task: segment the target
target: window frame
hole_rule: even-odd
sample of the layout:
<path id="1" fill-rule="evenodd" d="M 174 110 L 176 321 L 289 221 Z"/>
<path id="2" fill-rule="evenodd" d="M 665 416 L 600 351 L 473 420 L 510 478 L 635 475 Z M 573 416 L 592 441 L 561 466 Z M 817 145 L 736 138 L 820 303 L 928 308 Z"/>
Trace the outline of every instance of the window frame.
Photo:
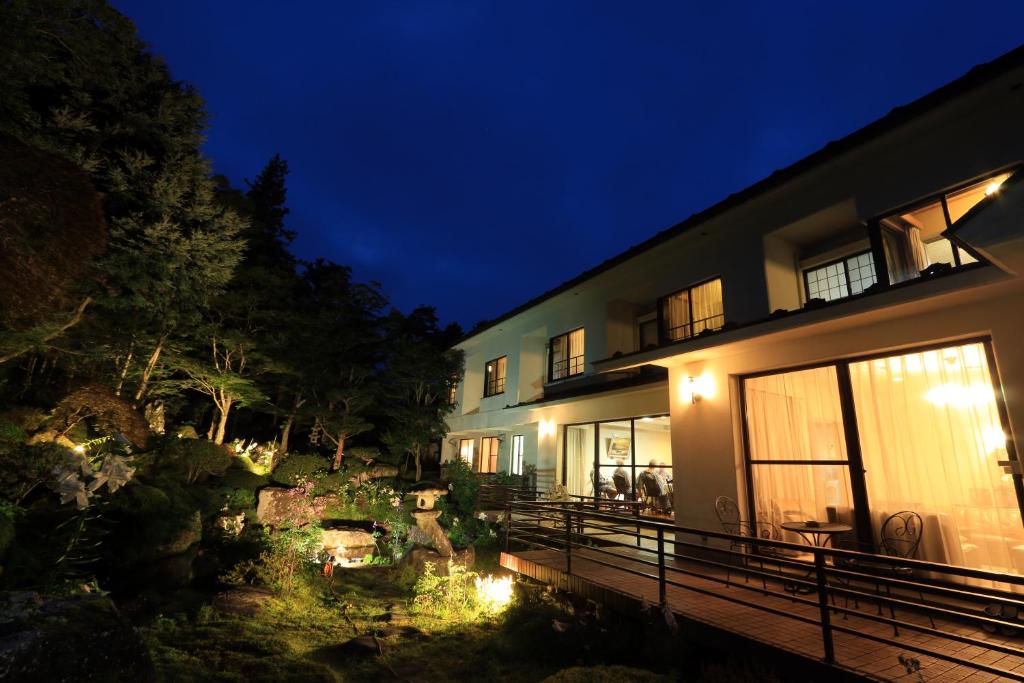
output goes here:
<path id="1" fill-rule="evenodd" d="M 468 464 L 472 470 L 474 466 L 475 460 L 475 438 L 459 438 L 459 451 L 458 455 L 459 459 Z M 463 452 L 463 447 L 467 442 L 469 445 L 469 459 L 467 460 Z"/>
<path id="2" fill-rule="evenodd" d="M 874 525 L 868 496 L 849 367 L 853 363 L 888 358 L 895 355 L 923 352 L 974 343 L 982 344 L 989 371 L 998 414 L 1005 434 L 1007 459 L 1011 462 L 1020 462 L 1015 438 L 1010 426 L 1001 376 L 997 367 L 991 335 L 957 338 L 902 348 L 761 371 L 738 375 L 739 385 L 739 417 L 741 425 L 743 460 L 745 480 L 742 484 L 747 498 L 747 519 L 758 521 L 752 468 L 756 465 L 846 465 L 848 471 L 858 542 L 870 546 L 874 544 Z M 752 458 L 746 399 L 746 380 L 760 377 L 825 367 L 835 367 L 847 455 L 846 461 L 798 460 L 757 460 Z M 1014 473 L 1013 478 L 1019 508 L 1024 520 L 1024 476 Z"/>
<path id="3" fill-rule="evenodd" d="M 497 435 L 493 436 L 489 436 L 481 437 L 481 441 L 480 458 L 477 459 L 477 465 L 473 470 L 479 473 L 492 474 L 497 473 L 497 467 L 500 456 L 501 437 Z M 489 469 L 483 469 L 483 464 L 486 458 Z M 487 446 L 492 446 L 493 454 L 487 451 Z"/>
<path id="4" fill-rule="evenodd" d="M 877 214 L 867 221 L 869 238 L 875 266 L 876 282 L 881 282 L 888 286 L 896 285 L 891 280 L 881 233 L 885 229 L 881 223 L 886 218 L 911 212 L 936 202 L 940 203 L 947 229 L 939 235 L 951 242 L 954 261 L 952 268 L 956 270 L 977 265 L 989 265 L 989 261 L 969 245 L 959 240 L 948 237 L 944 233 L 950 230 L 953 224 L 948 207 L 947 196 L 951 195 L 1004 174 L 1009 174 L 1010 179 L 1023 168 L 1021 164 L 1013 164 L 986 173 L 966 181 L 960 182 L 945 189 L 933 192 L 914 200 L 900 204 Z M 958 249 L 961 249 L 973 258 L 976 262 L 962 263 Z"/>
<path id="5" fill-rule="evenodd" d="M 525 451 L 525 435 L 521 434 L 513 434 L 511 442 L 509 475 L 523 475 L 523 459 Z"/>
<path id="6" fill-rule="evenodd" d="M 505 388 L 507 377 L 507 354 L 485 362 L 484 378 L 483 397 L 487 398 L 505 393 Z M 498 388 L 498 380 L 491 381 L 488 376 L 489 374 L 488 367 L 493 363 L 496 370 L 498 366 L 498 362 L 504 360 L 504 372 L 500 380 L 500 391 Z"/>
<path id="7" fill-rule="evenodd" d="M 850 270 L 847 261 L 866 254 L 871 256 L 873 269 L 875 276 L 875 282 L 871 286 L 879 282 L 877 269 L 874 263 L 874 250 L 870 247 L 849 254 L 802 269 L 805 302 L 811 300 L 810 292 L 809 273 L 838 264 L 843 264 L 844 273 L 847 289 L 847 294 L 833 299 L 822 299 L 826 301 L 836 301 L 853 297 L 864 293 L 867 288 L 856 294 L 852 293 L 852 282 L 850 276 Z"/>
<path id="8" fill-rule="evenodd" d="M 724 278 L 719 274 L 694 283 L 659 297 L 657 303 L 658 337 L 661 345 L 693 339 L 697 336 L 692 331 L 697 323 L 712 319 L 705 318 L 698 321 L 693 319 L 693 298 L 690 294 L 694 289 L 711 283 L 717 280 L 721 282 L 722 297 L 721 301 L 722 305 L 722 325 L 711 330 L 716 332 L 722 329 L 726 321 L 724 301 Z M 687 301 L 689 316 L 689 322 L 683 325 L 691 328 L 691 334 L 674 340 L 669 337 L 668 332 L 665 326 L 664 305 L 665 301 L 684 292 L 688 294 Z M 704 329 L 713 329 L 707 327 Z"/>
<path id="9" fill-rule="evenodd" d="M 585 373 L 585 326 L 580 326 L 558 335 L 549 338 L 548 347 L 548 364 L 547 383 L 552 383 L 572 378 L 581 375 Z M 566 338 L 566 357 L 564 361 L 566 365 L 566 374 L 557 378 L 554 377 L 554 344 L 558 339 Z M 578 356 L 568 356 L 570 347 L 569 338 L 572 334 L 579 331 L 584 331 L 584 353 Z M 572 362 L 576 358 L 580 359 L 579 368 L 578 372 L 571 372 Z"/>

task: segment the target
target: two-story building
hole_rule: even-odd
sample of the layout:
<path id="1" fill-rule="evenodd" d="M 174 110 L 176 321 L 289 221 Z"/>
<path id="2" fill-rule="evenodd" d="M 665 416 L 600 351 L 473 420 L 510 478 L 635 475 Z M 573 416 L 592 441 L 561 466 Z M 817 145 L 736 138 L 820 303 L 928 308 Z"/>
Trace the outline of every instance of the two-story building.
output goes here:
<path id="1" fill-rule="evenodd" d="M 646 469 L 671 482 L 671 504 L 677 525 L 717 529 L 716 497 L 736 499 L 749 519 L 779 525 L 787 521 L 838 519 L 851 523 L 864 544 L 876 539 L 881 520 L 900 510 L 914 510 L 925 522 L 920 558 L 1001 571 L 1024 572 L 1024 490 L 1016 445 L 1024 430 L 1024 174 L 1024 48 L 1019 48 L 797 162 L 498 318 L 459 343 L 467 362 L 442 456 L 468 459 L 478 471 L 517 471 L 534 464 L 541 488 L 559 484 L 575 495 L 648 498 L 641 482 Z"/>

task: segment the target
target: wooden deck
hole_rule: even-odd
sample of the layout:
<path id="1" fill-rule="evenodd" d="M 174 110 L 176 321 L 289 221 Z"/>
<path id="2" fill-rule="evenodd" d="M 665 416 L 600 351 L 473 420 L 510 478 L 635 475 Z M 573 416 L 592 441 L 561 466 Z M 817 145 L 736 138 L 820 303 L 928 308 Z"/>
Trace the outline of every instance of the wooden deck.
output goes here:
<path id="1" fill-rule="evenodd" d="M 793 600 L 782 583 L 769 581 L 765 592 L 724 585 L 723 577 L 694 578 L 673 571 L 668 578 L 683 586 L 667 585 L 667 602 L 681 621 L 719 632 L 725 632 L 748 641 L 776 649 L 819 666 L 825 661 L 819 607 Z M 941 653 L 952 655 L 963 663 L 950 662 L 852 634 L 834 632 L 835 674 L 853 674 L 874 680 L 962 682 L 977 683 L 1012 680 L 972 668 L 968 662 L 978 662 L 1016 673 L 1024 673 L 1024 658 L 905 629 L 895 637 L 891 626 L 852 615 L 845 619 L 832 612 L 833 625 L 903 643 L 913 643 Z M 641 599 L 656 605 L 659 600 L 658 579 L 639 576 L 593 561 L 610 559 L 587 549 L 573 550 L 571 575 L 567 575 L 564 553 L 556 550 L 528 550 L 502 554 L 502 566 L 526 576 L 590 598 L 612 609 L 635 612 Z M 946 633 L 965 635 L 1020 648 L 1023 640 L 990 634 L 966 624 L 936 620 L 936 628 Z M 635 561 L 636 551 L 622 547 L 614 564 L 650 574 L 657 569 Z M 745 600 L 815 622 L 808 623 L 722 598 Z M 920 676 L 908 673 L 897 659 L 901 654 L 920 661 Z M 929 626 L 926 618 L 897 611 L 896 618 Z M 859 611 L 877 615 L 877 605 L 860 604 Z M 760 588 L 760 580 L 752 577 L 749 585 Z M 742 581 L 743 573 L 738 569 L 732 579 Z M 699 588 L 711 594 L 693 591 Z M 708 577 L 707 568 L 700 571 Z"/>

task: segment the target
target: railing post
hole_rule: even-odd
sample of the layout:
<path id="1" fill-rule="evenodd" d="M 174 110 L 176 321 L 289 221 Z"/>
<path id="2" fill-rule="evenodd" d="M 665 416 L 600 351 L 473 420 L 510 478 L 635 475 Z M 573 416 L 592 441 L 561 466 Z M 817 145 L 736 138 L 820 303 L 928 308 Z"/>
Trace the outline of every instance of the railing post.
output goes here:
<path id="1" fill-rule="evenodd" d="M 571 565 L 572 555 L 571 551 L 572 521 L 572 510 L 568 507 L 565 514 L 566 540 L 566 574 L 571 574 Z"/>
<path id="2" fill-rule="evenodd" d="M 640 513 L 640 506 L 638 501 L 633 501 L 634 508 L 636 520 L 636 535 L 637 533 L 636 543 L 637 547 L 641 547 L 641 536 Z"/>
<path id="3" fill-rule="evenodd" d="M 512 502 L 511 500 L 506 503 L 505 518 L 505 540 L 504 547 L 506 554 L 509 550 L 510 542 L 510 534 L 512 522 Z"/>
<path id="4" fill-rule="evenodd" d="M 664 542 L 664 529 L 658 526 L 657 534 L 658 568 L 659 590 L 659 601 L 662 606 L 666 605 L 667 601 L 666 596 L 666 572 Z"/>
<path id="5" fill-rule="evenodd" d="M 831 664 L 835 662 L 833 638 L 830 623 L 830 611 L 828 601 L 824 553 L 817 547 L 814 551 L 814 558 L 818 595 L 819 608 L 825 658 L 826 662 Z"/>

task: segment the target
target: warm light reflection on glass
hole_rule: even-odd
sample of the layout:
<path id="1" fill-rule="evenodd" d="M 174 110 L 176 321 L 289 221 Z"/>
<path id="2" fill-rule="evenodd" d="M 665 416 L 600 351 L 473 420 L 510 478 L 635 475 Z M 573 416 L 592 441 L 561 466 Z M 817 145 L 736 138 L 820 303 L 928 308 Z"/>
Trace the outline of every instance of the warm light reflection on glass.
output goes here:
<path id="1" fill-rule="evenodd" d="M 1002 184 L 1002 180 L 990 182 L 985 189 L 985 196 L 990 196 L 995 193 L 998 192 Z"/>
<path id="2" fill-rule="evenodd" d="M 961 408 L 989 405 L 994 401 L 994 393 L 992 387 L 982 383 L 975 383 L 968 386 L 950 383 L 936 386 L 928 390 L 925 394 L 925 399 L 936 406 L 945 406 Z"/>

